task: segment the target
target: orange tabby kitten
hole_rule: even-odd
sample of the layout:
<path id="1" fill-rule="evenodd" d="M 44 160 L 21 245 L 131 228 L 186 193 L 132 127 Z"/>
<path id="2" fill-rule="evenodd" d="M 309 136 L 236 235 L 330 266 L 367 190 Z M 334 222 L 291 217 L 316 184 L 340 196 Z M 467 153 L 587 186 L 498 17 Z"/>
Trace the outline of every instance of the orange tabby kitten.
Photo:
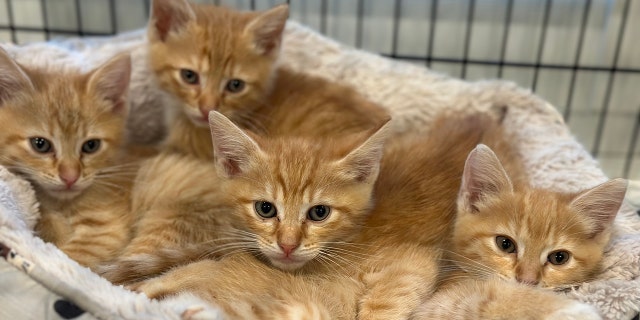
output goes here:
<path id="1" fill-rule="evenodd" d="M 245 133 L 218 112 L 211 112 L 211 127 L 214 146 L 215 176 L 209 177 L 225 192 L 214 199 L 232 206 L 225 212 L 215 212 L 218 225 L 200 226 L 200 233 L 215 233 L 224 220 L 230 220 L 228 231 L 219 238 L 227 243 L 211 242 L 214 253 L 235 254 L 218 262 L 206 260 L 175 269 L 168 275 L 181 274 L 185 277 L 178 281 L 169 281 L 151 295 L 155 298 L 189 288 L 221 306 L 231 315 L 242 318 L 255 312 L 258 319 L 263 312 L 275 318 L 293 312 L 290 305 L 278 303 L 257 306 L 254 301 L 256 295 L 270 295 L 277 283 L 292 289 L 272 294 L 286 301 L 294 301 L 301 310 L 313 310 L 324 317 L 349 319 L 354 317 L 358 308 L 362 313 L 384 315 L 403 311 L 406 317 L 410 312 L 396 306 L 385 311 L 375 296 L 367 297 L 359 308 L 356 298 L 364 292 L 393 294 L 403 304 L 416 307 L 431 290 L 421 283 L 436 283 L 438 250 L 400 241 L 391 245 L 380 242 L 379 249 L 373 241 L 359 242 L 358 232 L 366 223 L 372 207 L 372 196 L 380 165 L 383 143 L 389 130 L 387 125 L 368 137 L 361 134 L 340 139 L 265 138 Z M 387 288 L 386 281 L 389 277 L 405 277 L 406 286 L 399 288 Z M 260 273 L 264 274 L 237 279 L 239 272 Z M 262 258 L 262 263 L 251 255 L 237 254 L 247 249 Z M 137 269 L 148 269 L 150 265 L 142 260 Z M 294 273 L 289 274 L 269 266 L 263 262 Z M 326 291 L 335 291 L 328 297 L 320 298 Z M 244 298 L 249 305 L 234 302 Z M 321 303 L 307 304 L 319 298 Z M 403 261 L 412 258 L 410 266 Z M 229 273 L 236 277 L 220 276 Z M 220 200 L 225 194 L 229 200 Z"/>
<path id="2" fill-rule="evenodd" d="M 169 149 L 207 159 L 212 157 L 211 140 L 208 125 L 208 113 L 216 109 L 243 127 L 273 136 L 283 134 L 320 136 L 337 135 L 360 132 L 380 125 L 388 119 L 387 113 L 381 108 L 366 100 L 350 88 L 330 83 L 322 79 L 295 73 L 276 65 L 282 40 L 282 34 L 288 15 L 288 8 L 285 4 L 263 12 L 241 12 L 217 6 L 201 4 L 192 4 L 185 0 L 154 0 L 148 29 L 149 49 L 149 62 L 160 86 L 175 98 L 177 109 L 170 111 L 171 123 L 166 145 Z"/>
<path id="3" fill-rule="evenodd" d="M 465 166 L 451 245 L 452 257 L 463 270 L 478 276 L 485 274 L 483 270 L 490 270 L 504 278 L 535 286 L 554 288 L 577 285 L 592 278 L 598 272 L 604 250 L 610 239 L 614 220 L 626 193 L 627 181 L 623 179 L 614 179 L 577 194 L 565 194 L 538 189 L 514 183 L 492 150 L 480 144 L 469 156 Z"/>
<path id="4" fill-rule="evenodd" d="M 219 179 L 214 182 L 231 198 L 226 201 L 232 205 L 226 215 L 235 219 L 227 244 L 211 243 L 208 253 L 232 255 L 219 262 L 206 260 L 175 269 L 157 280 L 134 285 L 153 297 L 160 297 L 188 289 L 220 305 L 229 313 L 239 315 L 249 311 L 236 309 L 235 302 L 240 299 L 260 310 L 249 297 L 274 295 L 278 299 L 289 297 L 294 301 L 334 318 L 352 319 L 358 313 L 360 317 L 387 319 L 394 317 L 406 318 L 433 290 L 438 271 L 439 246 L 448 230 L 447 223 L 454 215 L 456 192 L 446 193 L 440 189 L 457 189 L 466 153 L 480 141 L 482 132 L 490 120 L 482 117 L 468 118 L 463 125 L 453 126 L 444 119 L 426 140 L 423 135 L 393 143 L 386 151 L 380 167 L 384 139 L 390 128 L 385 127 L 354 147 L 353 139 L 332 140 L 291 138 L 269 139 L 245 134 L 219 113 L 211 113 L 211 127 L 214 144 L 214 156 Z M 167 262 L 150 259 L 128 268 L 147 270 L 156 263 Z M 342 302 L 316 296 L 314 290 L 330 292 L 329 297 L 341 296 Z M 261 274 L 251 277 L 241 276 L 240 269 Z M 273 306 L 276 312 L 289 313 L 290 309 Z M 215 228 L 202 227 L 201 233 L 215 232 Z M 263 262 L 241 252 L 253 253 Z M 286 285 L 284 293 L 274 288 Z M 293 273 L 288 275 L 276 269 L 281 269 Z M 458 143 L 444 144 L 449 139 Z M 123 274 L 131 270 L 121 267 Z"/>
<path id="5" fill-rule="evenodd" d="M 431 319 L 435 318 L 466 319 L 470 313 L 482 318 L 509 317 L 513 318 L 576 319 L 600 319 L 597 311 L 591 307 L 538 288 L 554 289 L 578 285 L 591 279 L 599 271 L 603 253 L 611 235 L 614 220 L 626 193 L 627 180 L 614 179 L 577 194 L 563 194 L 529 187 L 522 183 L 514 183 L 492 150 L 484 145 L 480 145 L 470 153 L 465 166 L 458 202 L 458 210 L 448 251 L 445 255 L 450 263 L 446 265 L 442 288 L 414 314 L 414 319 Z M 508 165 L 517 180 L 524 181 L 522 167 L 502 135 L 488 134 L 487 142 L 494 142 L 502 154 L 507 155 Z M 518 301 L 517 306 L 507 306 L 501 301 Z M 541 306 L 558 306 L 557 310 L 549 313 L 552 309 Z"/>
<path id="6" fill-rule="evenodd" d="M 275 68 L 275 63 L 288 10 L 286 6 L 277 7 L 264 13 L 250 12 L 244 13 L 218 7 L 192 4 L 181 1 L 154 1 L 149 31 L 151 63 L 161 85 L 188 103 L 176 114 L 168 140 L 169 148 L 210 161 L 212 154 L 210 129 L 202 126 L 202 118 L 215 108 L 228 115 L 238 123 L 271 136 L 291 135 L 324 137 L 329 136 L 343 136 L 378 127 L 389 120 L 386 112 L 366 100 L 349 88 L 334 85 L 317 79 Z M 169 234 L 172 226 L 177 226 L 183 231 L 189 230 L 188 224 L 175 221 L 191 221 L 181 217 L 188 214 L 176 204 L 182 201 L 186 207 L 198 202 L 204 203 L 194 210 L 210 211 L 210 203 L 217 203 L 221 208 L 215 211 L 223 211 L 226 204 L 215 201 L 215 195 L 221 193 L 211 186 L 203 186 L 201 191 L 192 191 L 202 196 L 200 201 L 184 196 L 192 185 L 197 185 L 202 176 L 213 176 L 204 169 L 196 169 L 201 175 L 187 173 L 188 168 L 203 167 L 201 160 L 166 154 L 147 164 L 136 180 L 136 189 L 133 196 L 134 210 L 145 216 L 137 224 L 137 236 L 114 265 L 103 270 L 104 276 L 115 282 L 127 282 L 142 276 L 135 272 L 129 273 L 125 279 L 120 271 L 147 259 L 147 255 L 154 253 L 156 245 L 165 241 L 182 246 L 195 240 L 204 241 L 213 239 L 209 236 L 200 236 L 198 232 L 184 232 L 185 238 L 178 238 Z M 201 225 L 217 225 L 217 222 L 204 223 L 212 213 L 201 213 L 202 224 L 194 224 L 195 229 Z M 231 82 L 241 87 L 237 92 L 227 92 Z M 144 274 L 149 275 L 162 270 L 145 269 Z M 163 190 L 155 190 L 154 185 L 162 186 Z"/>
<path id="7" fill-rule="evenodd" d="M 454 190 L 459 184 L 459 173 L 447 178 L 452 169 L 431 154 L 448 155 L 462 167 L 468 150 L 478 142 L 486 120 L 469 119 L 468 125 L 452 127 L 444 124 L 426 142 L 420 135 L 403 146 L 391 147 L 381 168 L 385 174 L 378 179 L 383 142 L 389 128 L 382 129 L 357 145 L 364 137 L 336 140 L 290 138 L 270 139 L 247 135 L 218 113 L 211 113 L 211 127 L 214 144 L 215 175 L 206 179 L 232 197 L 226 201 L 222 195 L 210 198 L 229 208 L 222 212 L 213 212 L 208 215 L 215 223 L 193 225 L 213 237 L 222 225 L 233 227 L 220 237 L 228 243 L 211 242 L 215 254 L 250 250 L 275 267 L 305 275 L 302 279 L 292 276 L 285 276 L 296 287 L 310 289 L 304 285 L 310 281 L 326 288 L 319 291 L 334 290 L 345 306 L 337 313 L 352 319 L 358 308 L 363 317 L 372 316 L 407 315 L 432 291 L 426 284 L 435 282 L 440 251 L 432 246 L 439 244 L 442 237 L 421 231 L 422 239 L 401 236 L 414 225 L 414 220 L 432 221 L 435 234 L 448 231 L 438 221 L 450 220 L 453 215 L 455 193 L 434 192 L 422 203 L 411 202 L 405 211 L 397 205 L 407 199 L 421 199 L 425 188 L 414 188 L 426 180 L 405 166 L 403 159 L 420 158 L 425 166 L 435 168 L 434 178 Z M 220 283 L 206 283 L 207 289 L 203 294 L 220 304 L 224 289 L 238 281 L 216 276 Z M 121 273 L 130 275 L 132 270 L 149 272 L 158 261 L 145 257 L 136 264 L 120 268 Z M 235 255 L 224 259 L 219 264 L 233 266 L 237 258 L 245 267 L 253 259 Z M 206 260 L 183 268 L 203 272 L 218 262 Z M 175 283 L 178 289 L 183 283 L 188 289 L 199 284 L 189 282 L 202 277 L 194 276 Z M 437 144 L 444 136 L 459 141 L 453 148 Z M 396 149 L 414 150 L 411 157 L 396 157 Z M 385 227 L 386 220 L 403 219 L 407 224 Z M 391 194 L 378 198 L 373 208 L 372 195 L 375 187 L 378 194 Z M 264 281 L 277 281 L 280 277 L 265 276 Z M 194 275 L 190 272 L 176 270 L 174 274 Z M 173 234 L 184 232 L 185 228 L 175 228 Z M 267 267 L 259 267 L 264 270 L 283 273 Z M 202 171 L 192 175 L 201 180 Z M 335 281 L 316 281 L 312 279 L 331 279 Z M 168 293 L 164 289 L 154 297 Z M 396 303 L 388 303 L 389 297 L 393 297 Z M 355 297 L 362 297 L 358 305 Z M 447 209 L 451 214 L 440 214 Z M 414 218 L 426 214 L 426 218 Z M 402 279 L 403 286 L 396 285 Z M 335 317 L 334 311 L 326 311 Z M 208 266 L 200 270 L 199 265 Z M 416 144 L 426 147 L 415 148 Z"/>
<path id="8" fill-rule="evenodd" d="M 4 50 L 0 50 L 0 143 L 2 150 L 0 163 L 31 182 L 40 203 L 41 217 L 35 231 L 45 240 L 57 245 L 72 258 L 87 266 L 112 258 L 127 241 L 128 211 L 126 185 L 133 168 L 121 163 L 121 148 L 127 111 L 126 95 L 129 82 L 131 63 L 128 55 L 118 56 L 87 74 L 73 73 L 64 73 L 54 70 L 38 70 L 20 65 L 13 61 Z"/>

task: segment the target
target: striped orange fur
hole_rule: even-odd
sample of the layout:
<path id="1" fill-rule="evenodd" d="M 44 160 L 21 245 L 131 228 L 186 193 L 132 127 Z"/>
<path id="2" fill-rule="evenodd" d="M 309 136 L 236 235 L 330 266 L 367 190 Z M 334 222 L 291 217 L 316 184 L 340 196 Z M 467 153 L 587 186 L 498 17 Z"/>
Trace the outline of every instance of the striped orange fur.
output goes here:
<path id="1" fill-rule="evenodd" d="M 319 78 L 296 73 L 277 65 L 283 30 L 288 16 L 288 8 L 285 4 L 262 12 L 242 12 L 212 5 L 190 3 L 185 0 L 154 0 L 148 29 L 149 49 L 149 62 L 160 87 L 172 94 L 178 108 L 169 110 L 170 124 L 169 134 L 165 145 L 170 150 L 197 156 L 204 159 L 211 159 L 212 154 L 210 133 L 208 127 L 208 113 L 213 110 L 219 111 L 244 128 L 269 135 L 336 136 L 363 131 L 380 125 L 389 118 L 385 110 L 362 97 L 351 88 L 329 82 Z"/>
<path id="2" fill-rule="evenodd" d="M 134 174 L 135 165 L 124 163 L 123 144 L 124 126 L 127 113 L 126 97 L 130 74 L 130 59 L 128 55 L 118 56 L 87 74 L 28 68 L 15 63 L 4 51 L 0 50 L 0 140 L 1 152 L 0 163 L 31 182 L 40 205 L 41 216 L 35 231 L 45 240 L 58 246 L 72 258 L 86 266 L 92 266 L 116 256 L 129 239 L 129 221 L 128 190 Z"/>

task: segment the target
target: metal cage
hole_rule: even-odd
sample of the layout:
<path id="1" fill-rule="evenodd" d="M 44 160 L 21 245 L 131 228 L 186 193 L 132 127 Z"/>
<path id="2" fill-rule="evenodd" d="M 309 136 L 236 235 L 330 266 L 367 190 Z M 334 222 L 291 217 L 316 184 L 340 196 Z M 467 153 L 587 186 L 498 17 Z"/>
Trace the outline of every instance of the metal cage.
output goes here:
<path id="1" fill-rule="evenodd" d="M 640 50 L 640 42 L 634 41 L 640 34 L 640 2 L 627 0 L 361 0 L 219 0 L 210 2 L 248 10 L 268 8 L 278 3 L 289 2 L 291 17 L 338 41 L 393 58 L 427 66 L 435 70 L 466 79 L 501 78 L 512 80 L 535 91 L 558 108 L 580 142 L 590 149 L 609 176 L 640 179 Z M 143 27 L 147 20 L 150 0 L 0 0 L 0 40 L 18 43 L 46 40 L 57 37 L 107 35 Z"/>

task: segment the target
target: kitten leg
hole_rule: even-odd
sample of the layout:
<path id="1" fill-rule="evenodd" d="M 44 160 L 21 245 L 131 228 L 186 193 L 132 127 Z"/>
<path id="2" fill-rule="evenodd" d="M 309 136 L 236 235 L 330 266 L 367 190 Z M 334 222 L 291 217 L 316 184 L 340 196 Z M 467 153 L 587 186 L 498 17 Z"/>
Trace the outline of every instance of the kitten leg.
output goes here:
<path id="1" fill-rule="evenodd" d="M 602 319 L 594 307 L 546 290 L 494 278 L 482 280 L 468 279 L 447 286 L 438 291 L 432 298 L 427 300 L 410 319 L 467 319 L 471 318 L 488 319 L 590 319 Z"/>
<path id="2" fill-rule="evenodd" d="M 216 247 L 224 244 L 220 240 L 231 230 L 229 208 L 223 205 L 213 205 L 206 203 L 199 204 L 192 201 L 187 205 L 179 203 L 173 206 L 169 206 L 145 212 L 142 219 L 137 223 L 136 235 L 120 256 L 112 263 L 101 268 L 99 273 L 112 282 L 119 284 L 130 283 L 159 274 L 175 266 L 206 257 L 217 257 Z"/>
<path id="3" fill-rule="evenodd" d="M 178 248 L 183 241 L 179 238 L 182 230 L 189 227 L 184 225 L 186 221 L 179 221 L 172 216 L 172 212 L 151 210 L 145 213 L 145 217 L 151 218 L 139 220 L 136 235 L 126 247 L 120 256 L 110 263 L 97 268 L 98 272 L 107 279 L 116 284 L 128 283 L 159 274 L 175 265 L 182 260 L 186 259 L 186 255 L 180 250 L 175 250 L 173 255 L 159 255 L 158 251 L 162 248 Z M 164 216 L 169 217 L 163 220 Z"/>
<path id="4" fill-rule="evenodd" d="M 127 210 L 115 207 L 103 212 L 97 211 L 92 211 L 90 216 L 82 216 L 74 217 L 71 222 L 72 235 L 64 242 L 58 245 L 61 251 L 65 252 L 70 258 L 85 266 L 92 268 L 113 258 L 119 253 L 129 240 L 128 224 L 127 217 L 123 214 L 113 214 L 118 211 L 124 212 Z"/>
<path id="5" fill-rule="evenodd" d="M 436 284 L 438 273 L 438 267 L 437 262 L 440 256 L 440 251 L 431 247 L 420 246 L 415 244 L 403 244 L 395 246 L 389 246 L 381 251 L 377 252 L 379 259 L 373 264 L 373 268 L 362 277 L 365 284 L 364 295 L 359 302 L 358 319 L 407 319 L 426 298 L 433 293 Z"/>
<path id="6" fill-rule="evenodd" d="M 306 283 L 293 275 L 268 267 L 251 257 L 240 254 L 226 258 L 221 261 L 203 260 L 179 267 L 173 269 L 164 275 L 130 285 L 129 289 L 144 293 L 152 299 L 163 299 L 187 291 L 223 309 L 230 319 L 300 319 L 311 320 L 343 318 L 348 319 L 348 317 L 332 316 L 324 304 L 318 303 L 327 292 L 316 291 L 310 283 Z"/>

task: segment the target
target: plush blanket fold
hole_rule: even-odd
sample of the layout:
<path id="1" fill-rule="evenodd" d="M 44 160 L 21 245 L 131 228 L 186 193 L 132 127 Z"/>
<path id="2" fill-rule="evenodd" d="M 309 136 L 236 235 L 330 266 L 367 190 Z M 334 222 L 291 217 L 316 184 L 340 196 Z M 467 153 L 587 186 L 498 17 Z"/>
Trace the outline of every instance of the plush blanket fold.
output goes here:
<path id="1" fill-rule="evenodd" d="M 607 179 L 596 162 L 571 134 L 556 109 L 529 91 L 508 82 L 497 81 L 467 82 L 436 73 L 424 68 L 388 59 L 342 45 L 292 21 L 287 27 L 281 63 L 290 68 L 353 86 L 365 96 L 387 108 L 392 115 L 395 130 L 401 132 L 427 129 L 435 115 L 444 112 L 466 112 L 489 109 L 498 106 L 509 106 L 510 111 L 505 121 L 509 134 L 520 146 L 519 153 L 524 158 L 534 186 L 560 191 L 573 192 L 597 185 Z M 186 311 L 203 310 L 195 313 L 195 318 L 214 318 L 223 316 L 216 309 L 187 294 L 167 301 L 157 302 L 115 286 L 74 262 L 52 245 L 45 243 L 33 235 L 32 229 L 38 218 L 38 206 L 29 184 L 0 167 L 0 242 L 14 251 L 8 253 L 10 264 L 0 259 L 0 318 L 55 319 L 50 308 L 41 308 L 41 304 L 65 299 L 71 301 L 86 312 L 82 319 L 100 318 L 149 319 L 163 318 L 178 319 Z M 616 221 L 616 234 L 604 258 L 604 270 L 596 279 L 566 293 L 571 296 L 594 305 L 609 319 L 632 319 L 640 309 L 640 220 L 632 206 L 628 204 L 621 209 Z M 106 39 L 74 39 L 21 46 L 3 44 L 6 49 L 20 60 L 43 64 L 67 64 L 75 67 L 90 68 L 119 52 L 134 50 L 133 93 L 142 92 L 153 85 L 144 64 L 144 33 L 139 31 Z M 163 134 L 162 115 L 154 106 L 166 96 L 153 96 L 152 92 L 133 96 L 132 121 L 143 129 L 132 133 L 134 141 L 155 141 Z M 21 286 L 12 281 L 22 277 L 34 283 Z M 640 204 L 640 199 L 630 199 L 630 203 Z"/>

